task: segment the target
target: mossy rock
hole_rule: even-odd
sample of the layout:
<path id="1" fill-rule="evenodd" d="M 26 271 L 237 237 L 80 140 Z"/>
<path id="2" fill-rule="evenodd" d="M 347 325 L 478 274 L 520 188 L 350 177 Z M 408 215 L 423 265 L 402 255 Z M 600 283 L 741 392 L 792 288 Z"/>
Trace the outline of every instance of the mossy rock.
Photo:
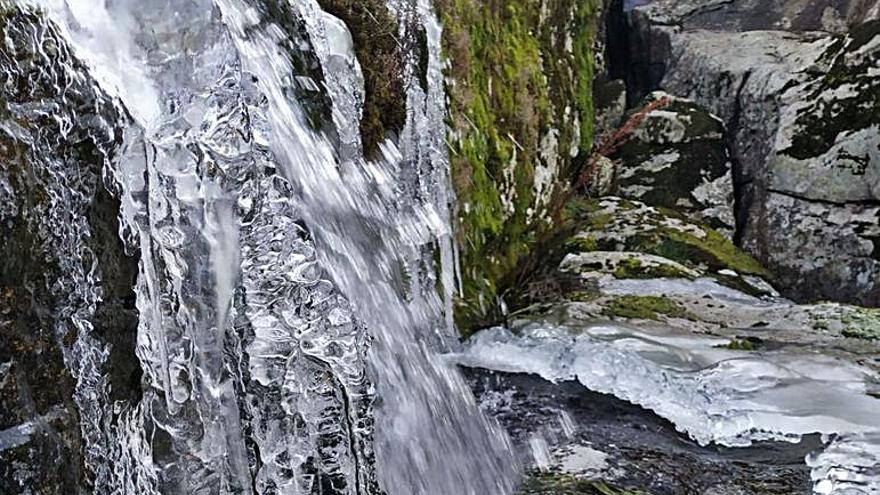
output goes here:
<path id="1" fill-rule="evenodd" d="M 692 220 L 669 209 L 651 207 L 637 201 L 609 197 L 600 199 L 578 198 L 571 201 L 564 210 L 560 230 L 540 246 L 529 260 L 519 266 L 516 277 L 509 285 L 517 289 L 508 292 L 505 299 L 512 311 L 518 311 L 536 304 L 545 304 L 568 299 L 571 293 L 597 293 L 600 281 L 611 279 L 673 279 L 694 280 L 700 278 L 712 279 L 721 285 L 757 297 L 776 294 L 764 279 L 772 279 L 772 275 L 753 258 L 736 247 L 728 238 L 706 225 Z"/>
<path id="2" fill-rule="evenodd" d="M 518 492 L 519 495 L 651 495 L 646 492 L 621 488 L 603 481 L 581 479 L 568 475 L 550 472 L 532 472 L 524 481 Z"/>
<path id="3" fill-rule="evenodd" d="M 869 340 L 880 340 L 880 309 L 856 308 L 842 316 L 841 320 L 844 325 L 842 332 L 843 335 L 848 337 Z"/>
<path id="4" fill-rule="evenodd" d="M 510 288 L 504 283 L 516 266 L 534 250 L 535 244 L 554 228 L 556 217 L 579 165 L 589 154 L 593 139 L 593 72 L 592 51 L 599 0 L 514 0 L 506 2 L 476 2 L 472 0 L 438 0 L 435 5 L 444 26 L 443 47 L 450 64 L 447 72 L 450 107 L 450 150 L 453 182 L 459 205 L 456 220 L 461 257 L 463 293 L 456 306 L 456 320 L 463 329 L 496 323 L 500 317 L 498 298 Z"/>
<path id="5" fill-rule="evenodd" d="M 670 208 L 698 219 L 730 236 L 734 229 L 734 195 L 731 160 L 722 121 L 694 102 L 661 92 L 653 92 L 632 113 L 640 113 L 645 106 L 661 99 L 669 103 L 645 114 L 644 119 L 632 132 L 632 136 L 609 157 L 619 163 L 616 181 L 617 194 L 652 206 Z"/>
<path id="6" fill-rule="evenodd" d="M 672 260 L 695 269 L 716 271 L 729 270 L 742 274 L 764 277 L 770 277 L 771 273 L 752 257 L 740 250 L 727 238 L 707 225 L 691 220 L 675 211 L 665 208 L 654 208 L 639 202 L 612 198 L 604 198 L 599 200 L 581 199 L 575 202 L 567 209 L 569 221 L 580 227 L 572 240 L 572 246 L 593 245 L 597 250 L 618 251 L 628 251 L 652 254 Z"/>
<path id="7" fill-rule="evenodd" d="M 697 320 L 696 316 L 679 303 L 671 299 L 660 296 L 621 296 L 610 301 L 604 309 L 604 313 L 607 317 L 661 321 L 666 318 L 678 318 L 692 320 Z"/>

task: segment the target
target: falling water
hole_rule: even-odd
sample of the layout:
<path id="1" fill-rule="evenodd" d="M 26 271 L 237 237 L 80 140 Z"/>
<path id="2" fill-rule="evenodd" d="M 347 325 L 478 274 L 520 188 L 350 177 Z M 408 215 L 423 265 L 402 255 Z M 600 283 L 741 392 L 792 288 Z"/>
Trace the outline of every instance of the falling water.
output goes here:
<path id="1" fill-rule="evenodd" d="M 123 407 L 96 393 L 90 406 L 113 418 L 112 426 L 86 425 L 93 413 L 85 413 L 83 430 L 104 431 L 104 437 L 85 436 L 99 493 L 272 493 L 509 494 L 513 467 L 505 436 L 481 415 L 462 379 L 437 351 L 454 346 L 450 304 L 453 283 L 447 160 L 443 138 L 445 114 L 440 55 L 440 29 L 426 0 L 394 1 L 388 5 L 399 21 L 399 38 L 405 41 L 424 31 L 427 42 L 427 86 L 417 81 L 419 55 L 413 48 L 407 59 L 407 120 L 398 140 L 381 143 L 382 159 L 366 161 L 357 131 L 364 87 L 347 28 L 312 1 L 258 0 L 31 0 L 48 13 L 104 92 L 118 102 L 122 145 L 104 173 L 122 200 L 122 238 L 141 259 L 136 291 L 139 314 L 137 355 L 144 372 L 143 398 L 137 406 Z M 77 376 L 85 394 L 100 377 L 101 348 L 79 360 L 92 366 Z"/>

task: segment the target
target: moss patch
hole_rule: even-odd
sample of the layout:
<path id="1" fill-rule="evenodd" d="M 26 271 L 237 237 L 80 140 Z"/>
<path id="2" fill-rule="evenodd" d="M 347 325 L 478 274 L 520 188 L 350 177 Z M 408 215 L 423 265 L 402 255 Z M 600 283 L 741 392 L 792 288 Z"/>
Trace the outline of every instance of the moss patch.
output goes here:
<path id="1" fill-rule="evenodd" d="M 766 277 L 770 276 L 770 272 L 755 259 L 737 248 L 730 240 L 713 230 L 707 228 L 705 238 L 700 238 L 691 234 L 670 229 L 666 233 L 666 238 L 649 247 L 649 252 L 678 261 L 704 262 L 713 270 L 730 269 L 740 273 Z"/>
<path id="2" fill-rule="evenodd" d="M 645 264 L 636 258 L 627 258 L 620 262 L 613 272 L 614 277 L 620 279 L 644 279 L 667 278 L 682 278 L 691 279 L 692 277 L 687 273 L 673 265 L 659 264 Z"/>
<path id="3" fill-rule="evenodd" d="M 468 328 L 497 321 L 496 297 L 508 290 L 502 281 L 533 248 L 537 240 L 553 226 L 548 214 L 561 201 L 579 162 L 577 158 L 588 155 L 592 141 L 593 110 L 592 97 L 593 64 L 592 51 L 598 0 L 519 0 L 483 2 L 472 0 L 439 0 L 434 2 L 444 25 L 443 51 L 450 61 L 449 78 L 452 177 L 460 205 L 457 217 L 464 293 L 455 312 L 461 327 Z M 549 154 L 540 154 L 542 143 L 556 143 Z M 536 188 L 536 177 L 540 169 L 548 180 Z"/>
<path id="4" fill-rule="evenodd" d="M 845 327 L 842 332 L 847 337 L 864 339 L 869 340 L 880 340 L 880 310 L 876 309 L 858 308 L 844 315 L 841 320 Z"/>
<path id="5" fill-rule="evenodd" d="M 661 320 L 663 316 L 674 318 L 680 318 L 692 320 L 698 320 L 696 316 L 679 303 L 662 296 L 622 296 L 611 301 L 603 311 L 606 316 L 636 319 L 655 320 Z"/>
<path id="6" fill-rule="evenodd" d="M 710 227 L 688 218 L 673 210 L 666 208 L 646 208 L 639 203 L 617 199 L 609 201 L 581 198 L 573 201 L 565 210 L 565 221 L 582 232 L 573 242 L 572 247 L 591 246 L 599 250 L 640 252 L 664 257 L 690 267 L 698 268 L 702 265 L 712 270 L 732 270 L 742 274 L 771 278 L 772 274 L 755 259 L 735 246 L 730 240 Z M 602 234 L 626 231 L 631 233 L 612 236 Z M 693 227 L 689 229 L 679 228 L 678 225 Z"/>
<path id="7" fill-rule="evenodd" d="M 735 339 L 726 345 L 720 347 L 736 351 L 755 351 L 760 349 L 764 343 L 761 339 L 754 337 L 749 337 L 741 339 Z"/>
<path id="8" fill-rule="evenodd" d="M 600 481 L 579 479 L 572 476 L 559 474 L 552 473 L 534 473 L 526 478 L 518 493 L 522 495 L 650 495 L 646 492 L 623 489 Z"/>

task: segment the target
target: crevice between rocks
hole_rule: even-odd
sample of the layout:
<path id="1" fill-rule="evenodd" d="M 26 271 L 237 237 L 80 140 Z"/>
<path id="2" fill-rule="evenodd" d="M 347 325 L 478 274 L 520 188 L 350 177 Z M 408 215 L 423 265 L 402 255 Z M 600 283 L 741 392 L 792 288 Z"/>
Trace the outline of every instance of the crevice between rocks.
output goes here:
<path id="1" fill-rule="evenodd" d="M 773 188 L 767 188 L 767 192 L 788 197 L 807 202 L 841 207 L 854 206 L 880 207 L 880 200 L 869 199 L 865 200 L 842 201 L 835 201 L 817 198 L 813 198 L 800 194 L 789 191 L 785 191 Z"/>
<path id="2" fill-rule="evenodd" d="M 753 72 L 749 71 L 744 74 L 736 92 L 732 114 L 726 125 L 726 139 L 731 161 L 731 169 L 733 176 L 734 212 L 735 225 L 733 239 L 735 245 L 742 247 L 751 208 L 755 197 L 754 189 L 755 181 L 754 177 L 747 176 L 743 166 L 743 162 L 737 144 L 737 136 L 740 131 L 740 120 L 742 113 L 742 96 Z"/>

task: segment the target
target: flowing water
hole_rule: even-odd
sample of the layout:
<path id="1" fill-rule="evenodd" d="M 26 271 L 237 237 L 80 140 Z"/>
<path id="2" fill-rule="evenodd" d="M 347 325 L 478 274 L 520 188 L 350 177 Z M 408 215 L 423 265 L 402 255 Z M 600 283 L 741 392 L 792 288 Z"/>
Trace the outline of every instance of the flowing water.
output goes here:
<path id="1" fill-rule="evenodd" d="M 107 181 L 122 199 L 122 235 L 131 253 L 139 253 L 137 355 L 144 373 L 143 398 L 134 406 L 114 404 L 98 393 L 106 354 L 82 332 L 73 368 L 88 406 L 82 428 L 98 493 L 299 493 L 502 494 L 510 492 L 515 465 L 505 435 L 483 416 L 458 372 L 439 353 L 455 346 L 451 309 L 453 255 L 440 52 L 440 30 L 427 0 L 393 1 L 388 6 L 399 22 L 398 38 L 407 46 L 422 32 L 427 41 L 427 84 L 419 84 L 419 56 L 413 47 L 405 68 L 407 119 L 398 141 L 382 142 L 380 160 L 365 160 L 358 132 L 364 85 L 347 28 L 312 1 L 260 0 L 35 0 L 28 3 L 44 9 L 104 92 L 119 108 L 117 136 L 122 142 L 105 169 Z"/>

